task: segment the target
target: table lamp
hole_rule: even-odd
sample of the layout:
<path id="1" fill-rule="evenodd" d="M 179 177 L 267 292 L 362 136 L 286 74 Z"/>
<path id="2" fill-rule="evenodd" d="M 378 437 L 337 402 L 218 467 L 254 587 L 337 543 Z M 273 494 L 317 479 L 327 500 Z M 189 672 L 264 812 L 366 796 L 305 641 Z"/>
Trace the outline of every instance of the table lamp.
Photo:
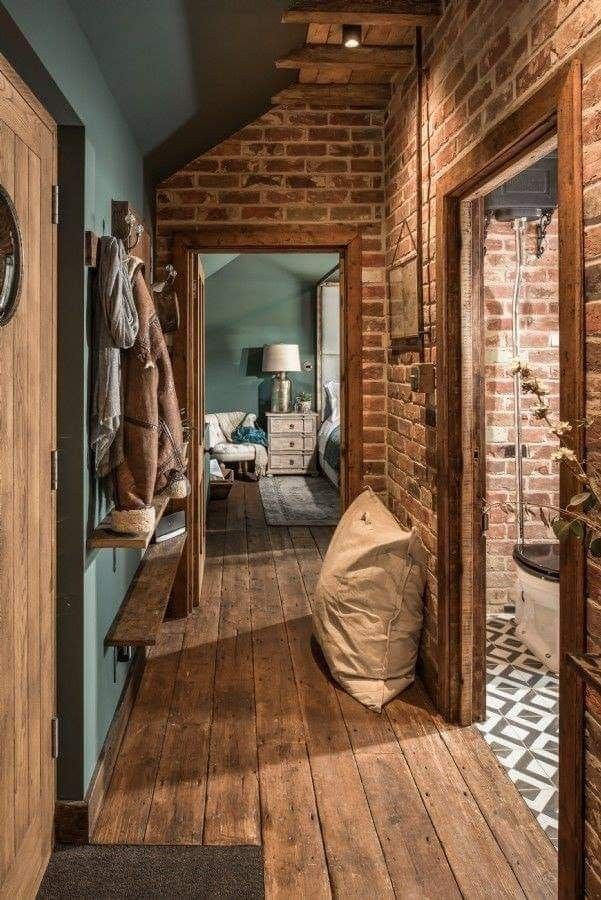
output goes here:
<path id="1" fill-rule="evenodd" d="M 286 376 L 287 372 L 301 372 L 299 348 L 298 344 L 289 344 L 277 343 L 264 346 L 262 368 L 264 372 L 275 373 L 272 381 L 271 412 L 290 412 L 291 382 Z"/>

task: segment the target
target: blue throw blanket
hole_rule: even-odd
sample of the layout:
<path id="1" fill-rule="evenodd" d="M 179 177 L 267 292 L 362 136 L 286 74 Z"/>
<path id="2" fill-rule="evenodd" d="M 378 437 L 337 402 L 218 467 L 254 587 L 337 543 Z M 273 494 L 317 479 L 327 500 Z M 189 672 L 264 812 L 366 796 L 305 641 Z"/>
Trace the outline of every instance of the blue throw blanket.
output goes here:
<path id="1" fill-rule="evenodd" d="M 232 442 L 249 444 L 247 443 L 260 444 L 267 447 L 267 436 L 264 430 L 259 427 L 252 427 L 239 425 L 232 433 Z"/>
<path id="2" fill-rule="evenodd" d="M 330 433 L 328 437 L 324 451 L 324 459 L 334 471 L 339 472 L 340 468 L 340 426 L 336 426 Z"/>

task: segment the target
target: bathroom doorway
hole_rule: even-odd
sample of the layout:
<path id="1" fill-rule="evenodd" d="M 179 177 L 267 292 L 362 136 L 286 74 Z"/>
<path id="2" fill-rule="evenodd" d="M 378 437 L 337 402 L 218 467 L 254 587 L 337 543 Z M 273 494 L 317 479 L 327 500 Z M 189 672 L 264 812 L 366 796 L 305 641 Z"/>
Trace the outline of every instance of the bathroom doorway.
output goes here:
<path id="1" fill-rule="evenodd" d="M 485 197 L 552 151 L 557 150 L 557 217 L 559 260 L 560 419 L 578 422 L 584 418 L 584 358 L 582 134 L 581 110 L 582 66 L 576 59 L 558 70 L 548 82 L 498 123 L 445 173 L 438 182 L 436 227 L 437 245 L 437 466 L 438 708 L 448 720 L 469 724 L 486 720 L 486 541 L 481 497 L 486 497 L 486 433 L 483 384 L 485 353 L 483 337 Z M 584 881 L 584 812 L 582 786 L 584 774 L 584 685 L 576 665 L 586 648 L 585 552 L 582 542 L 572 535 L 561 546 L 560 584 L 559 797 L 559 845 L 558 872 L 560 896 L 580 896 Z M 575 475 L 562 465 L 560 473 L 561 507 L 580 489 Z M 576 428 L 563 439 L 580 459 L 584 450 L 584 429 Z M 471 234 L 465 234 L 465 216 L 469 213 Z M 472 291 L 464 291 L 468 280 Z"/>
<path id="2" fill-rule="evenodd" d="M 559 542 L 553 529 L 560 505 L 560 374 L 557 151 L 553 149 L 479 199 L 475 217 L 481 225 L 474 234 L 470 220 L 474 205 L 464 204 L 461 228 L 472 233 L 471 261 L 462 266 L 462 289 L 480 307 L 475 314 L 482 351 L 478 359 L 470 362 L 478 371 L 474 386 L 473 407 L 478 410 L 483 460 L 480 485 L 474 498 L 482 514 L 483 566 L 480 596 L 474 601 L 483 605 L 486 631 L 485 711 L 478 728 L 554 847 L 558 842 L 559 716 Z"/>

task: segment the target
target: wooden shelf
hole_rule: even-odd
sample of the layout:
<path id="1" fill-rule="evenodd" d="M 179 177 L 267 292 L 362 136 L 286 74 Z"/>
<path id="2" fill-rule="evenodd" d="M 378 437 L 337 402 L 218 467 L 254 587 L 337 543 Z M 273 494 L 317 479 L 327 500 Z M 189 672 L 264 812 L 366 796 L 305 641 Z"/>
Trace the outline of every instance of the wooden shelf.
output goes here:
<path id="1" fill-rule="evenodd" d="M 601 654 L 586 654 L 579 656 L 568 654 L 568 661 L 569 663 L 583 679 L 589 687 L 601 693 Z"/>
<path id="2" fill-rule="evenodd" d="M 137 570 L 130 587 L 105 639 L 105 646 L 150 646 L 154 645 L 165 614 L 181 556 L 186 542 L 187 535 L 183 534 L 167 541 L 151 545 L 145 554 Z"/>
<path id="3" fill-rule="evenodd" d="M 135 534 L 123 534 L 115 532 L 111 529 L 111 517 L 110 512 L 91 534 L 87 542 L 88 549 L 116 548 L 127 549 L 146 549 L 151 541 L 153 534 L 169 503 L 169 498 L 160 498 L 154 502 L 155 512 L 155 525 L 152 531 Z"/>

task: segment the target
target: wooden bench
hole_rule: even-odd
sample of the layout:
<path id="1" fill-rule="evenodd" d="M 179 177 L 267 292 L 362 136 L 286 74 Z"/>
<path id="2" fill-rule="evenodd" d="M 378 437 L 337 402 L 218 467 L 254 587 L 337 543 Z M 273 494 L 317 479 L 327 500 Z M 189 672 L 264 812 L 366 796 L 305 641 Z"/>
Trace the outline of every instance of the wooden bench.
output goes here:
<path id="1" fill-rule="evenodd" d="M 183 552 L 187 535 L 183 534 L 160 543 L 150 545 L 139 565 L 130 587 L 105 639 L 105 646 L 153 646 L 156 642 L 158 633 L 162 624 L 181 556 Z"/>

